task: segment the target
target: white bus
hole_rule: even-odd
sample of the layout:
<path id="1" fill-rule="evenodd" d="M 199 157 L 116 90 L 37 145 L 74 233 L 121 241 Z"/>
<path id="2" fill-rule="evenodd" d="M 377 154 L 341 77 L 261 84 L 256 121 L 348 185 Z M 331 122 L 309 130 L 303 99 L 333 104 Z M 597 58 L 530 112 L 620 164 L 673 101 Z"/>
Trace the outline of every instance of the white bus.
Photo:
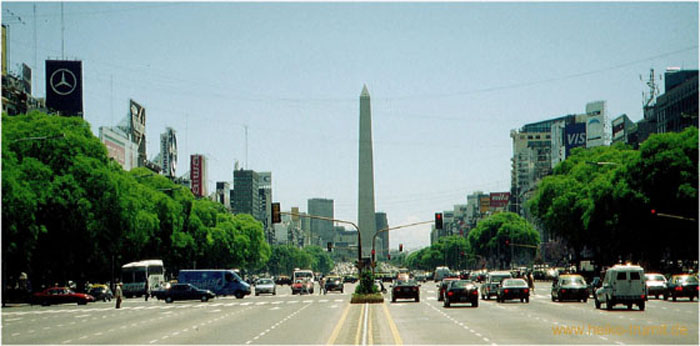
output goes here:
<path id="1" fill-rule="evenodd" d="M 123 286 L 122 289 L 124 296 L 128 298 L 135 296 L 139 297 L 146 294 L 146 284 L 148 284 L 149 290 L 151 292 L 159 288 L 160 284 L 165 281 L 164 274 L 164 268 L 163 261 L 159 259 L 151 259 L 128 263 L 122 266 L 121 274 Z"/>

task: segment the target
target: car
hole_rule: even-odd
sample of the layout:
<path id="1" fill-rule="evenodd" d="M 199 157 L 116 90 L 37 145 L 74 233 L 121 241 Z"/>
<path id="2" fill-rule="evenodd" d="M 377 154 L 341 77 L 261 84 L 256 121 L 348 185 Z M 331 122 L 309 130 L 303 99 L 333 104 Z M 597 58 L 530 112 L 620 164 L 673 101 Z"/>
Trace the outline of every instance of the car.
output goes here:
<path id="1" fill-rule="evenodd" d="M 589 295 L 588 287 L 583 277 L 580 275 L 573 274 L 575 275 L 560 275 L 557 280 L 553 282 L 551 290 L 551 300 L 555 301 L 574 300 L 587 302 Z"/>
<path id="2" fill-rule="evenodd" d="M 291 286 L 292 294 L 305 294 L 303 293 L 313 294 L 314 288 L 314 286 L 313 281 L 309 280 L 296 280 Z"/>
<path id="3" fill-rule="evenodd" d="M 255 295 L 258 296 L 263 293 L 272 294 L 272 295 L 276 295 L 276 285 L 274 281 L 270 278 L 261 278 L 263 279 L 258 279 L 255 284 Z"/>
<path id="4" fill-rule="evenodd" d="M 345 275 L 343 278 L 343 283 L 354 283 L 358 281 L 358 278 L 354 275 Z"/>
<path id="5" fill-rule="evenodd" d="M 171 303 L 177 300 L 196 300 L 198 299 L 205 302 L 216 297 L 215 293 L 210 290 L 201 289 L 189 283 L 177 283 L 171 285 L 170 288 L 156 291 L 151 293 L 159 300 L 165 300 L 166 303 Z"/>
<path id="6" fill-rule="evenodd" d="M 444 294 L 447 287 L 450 282 L 454 281 L 459 279 L 452 277 L 446 277 L 442 279 L 442 281 L 436 286 L 438 287 L 437 294 L 437 300 L 439 301 L 443 301 L 444 299 Z"/>
<path id="7" fill-rule="evenodd" d="M 602 281 L 600 277 L 596 276 L 588 283 L 588 287 L 589 297 L 592 298 L 595 296 L 595 291 L 602 286 Z"/>
<path id="8" fill-rule="evenodd" d="M 529 303 L 529 297 L 530 295 L 528 283 L 523 279 L 504 279 L 499 286 L 497 290 L 497 302 L 504 302 L 511 299 L 520 299 L 521 302 Z"/>
<path id="9" fill-rule="evenodd" d="M 449 267 L 444 266 L 440 266 L 435 269 L 433 278 L 435 282 L 440 282 L 446 277 L 450 276 L 451 274 Z"/>
<path id="10" fill-rule="evenodd" d="M 280 285 L 291 285 L 292 283 L 291 279 L 289 276 L 281 275 L 275 279 L 275 284 Z"/>
<path id="11" fill-rule="evenodd" d="M 685 274 L 683 275 L 673 275 L 667 284 L 666 292 L 664 295 L 664 300 L 670 298 L 674 301 L 680 297 L 688 297 L 692 302 L 693 299 L 698 297 L 698 278 L 693 275 Z"/>
<path id="12" fill-rule="evenodd" d="M 649 296 L 655 296 L 656 299 L 659 299 L 659 296 L 663 296 L 666 292 L 667 286 L 667 280 L 664 275 L 657 273 L 645 273 L 645 281 L 647 289 L 647 300 Z"/>
<path id="13" fill-rule="evenodd" d="M 646 292 L 646 285 L 643 279 L 644 275 L 644 271 L 642 267 L 629 264 L 624 265 L 616 265 L 608 269 L 605 274 L 601 288 L 597 289 L 594 297 L 596 309 L 600 309 L 602 304 L 605 304 L 607 310 L 612 310 L 615 305 L 620 304 L 626 305 L 628 309 L 632 309 L 632 305 L 637 305 L 642 312 L 645 308 Z"/>
<path id="14" fill-rule="evenodd" d="M 397 299 L 414 299 L 416 303 L 420 301 L 420 285 L 414 280 L 397 280 L 395 284 L 392 287 L 392 302 L 396 302 Z"/>
<path id="15" fill-rule="evenodd" d="M 406 281 L 410 280 L 410 275 L 407 273 L 398 273 L 395 280 L 398 281 Z"/>
<path id="16" fill-rule="evenodd" d="M 470 303 L 472 307 L 478 307 L 479 303 L 479 292 L 478 288 L 474 282 L 470 280 L 454 280 L 449 282 L 445 292 L 444 301 L 444 307 L 449 307 L 453 304 L 462 303 Z"/>
<path id="17" fill-rule="evenodd" d="M 339 291 L 344 294 L 344 284 L 343 280 L 340 276 L 330 275 L 332 276 L 327 276 L 325 279 L 324 288 L 325 292 L 335 291 Z"/>
<path id="18" fill-rule="evenodd" d="M 480 292 L 482 299 L 488 300 L 492 296 L 497 296 L 498 292 L 498 288 L 504 279 L 510 279 L 513 277 L 509 271 L 492 271 L 487 274 L 484 280 L 484 282 L 480 287 Z"/>
<path id="19" fill-rule="evenodd" d="M 40 292 L 37 292 L 32 295 L 32 304 L 39 304 L 43 306 L 46 306 L 54 304 L 76 303 L 79 305 L 84 305 L 90 302 L 94 302 L 95 298 L 89 294 L 81 293 L 77 293 L 68 287 L 59 287 L 57 286 L 48 288 Z"/>
<path id="20" fill-rule="evenodd" d="M 113 293 L 109 287 L 109 286 L 101 284 L 93 284 L 88 293 L 89 295 L 93 296 L 95 300 L 109 301 L 114 297 Z"/>

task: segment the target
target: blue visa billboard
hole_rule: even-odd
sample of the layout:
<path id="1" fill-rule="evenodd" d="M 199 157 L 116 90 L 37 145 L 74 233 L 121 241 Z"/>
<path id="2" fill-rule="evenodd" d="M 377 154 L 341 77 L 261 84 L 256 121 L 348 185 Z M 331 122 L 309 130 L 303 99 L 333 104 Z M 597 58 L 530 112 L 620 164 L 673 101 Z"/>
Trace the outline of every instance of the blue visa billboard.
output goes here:
<path id="1" fill-rule="evenodd" d="M 568 157 L 572 148 L 586 146 L 586 123 L 575 123 L 573 124 L 566 124 L 564 132 L 564 138 L 566 157 Z"/>

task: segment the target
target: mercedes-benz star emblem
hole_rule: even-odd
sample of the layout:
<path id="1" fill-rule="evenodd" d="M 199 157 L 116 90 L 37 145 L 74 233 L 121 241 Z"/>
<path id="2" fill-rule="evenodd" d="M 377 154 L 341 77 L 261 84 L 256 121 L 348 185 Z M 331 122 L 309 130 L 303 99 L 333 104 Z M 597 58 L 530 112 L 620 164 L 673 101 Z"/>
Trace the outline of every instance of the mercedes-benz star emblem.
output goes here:
<path id="1" fill-rule="evenodd" d="M 69 69 L 62 68 L 53 72 L 50 78 L 50 84 L 51 88 L 56 94 L 64 96 L 70 94 L 75 90 L 77 83 L 77 79 L 74 74 Z"/>

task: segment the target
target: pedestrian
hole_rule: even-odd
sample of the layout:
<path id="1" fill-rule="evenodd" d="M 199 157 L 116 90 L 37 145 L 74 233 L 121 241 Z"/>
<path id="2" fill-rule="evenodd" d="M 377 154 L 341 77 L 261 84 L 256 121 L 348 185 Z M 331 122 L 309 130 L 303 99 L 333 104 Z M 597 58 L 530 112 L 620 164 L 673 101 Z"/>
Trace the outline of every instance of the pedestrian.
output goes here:
<path id="1" fill-rule="evenodd" d="M 532 273 L 533 272 L 529 272 L 527 276 L 528 280 L 528 284 L 530 289 L 533 294 L 534 292 L 535 287 L 534 282 L 534 277 Z"/>
<path id="2" fill-rule="evenodd" d="M 325 278 L 323 277 L 321 277 L 319 281 L 319 295 L 324 294 L 325 294 Z"/>
<path id="3" fill-rule="evenodd" d="M 145 301 L 149 301 L 148 300 L 150 293 L 150 289 L 148 281 L 145 284 Z"/>
<path id="4" fill-rule="evenodd" d="M 122 300 L 122 283 L 120 282 L 118 283 L 117 283 L 115 291 L 116 309 L 120 309 L 121 304 Z"/>

